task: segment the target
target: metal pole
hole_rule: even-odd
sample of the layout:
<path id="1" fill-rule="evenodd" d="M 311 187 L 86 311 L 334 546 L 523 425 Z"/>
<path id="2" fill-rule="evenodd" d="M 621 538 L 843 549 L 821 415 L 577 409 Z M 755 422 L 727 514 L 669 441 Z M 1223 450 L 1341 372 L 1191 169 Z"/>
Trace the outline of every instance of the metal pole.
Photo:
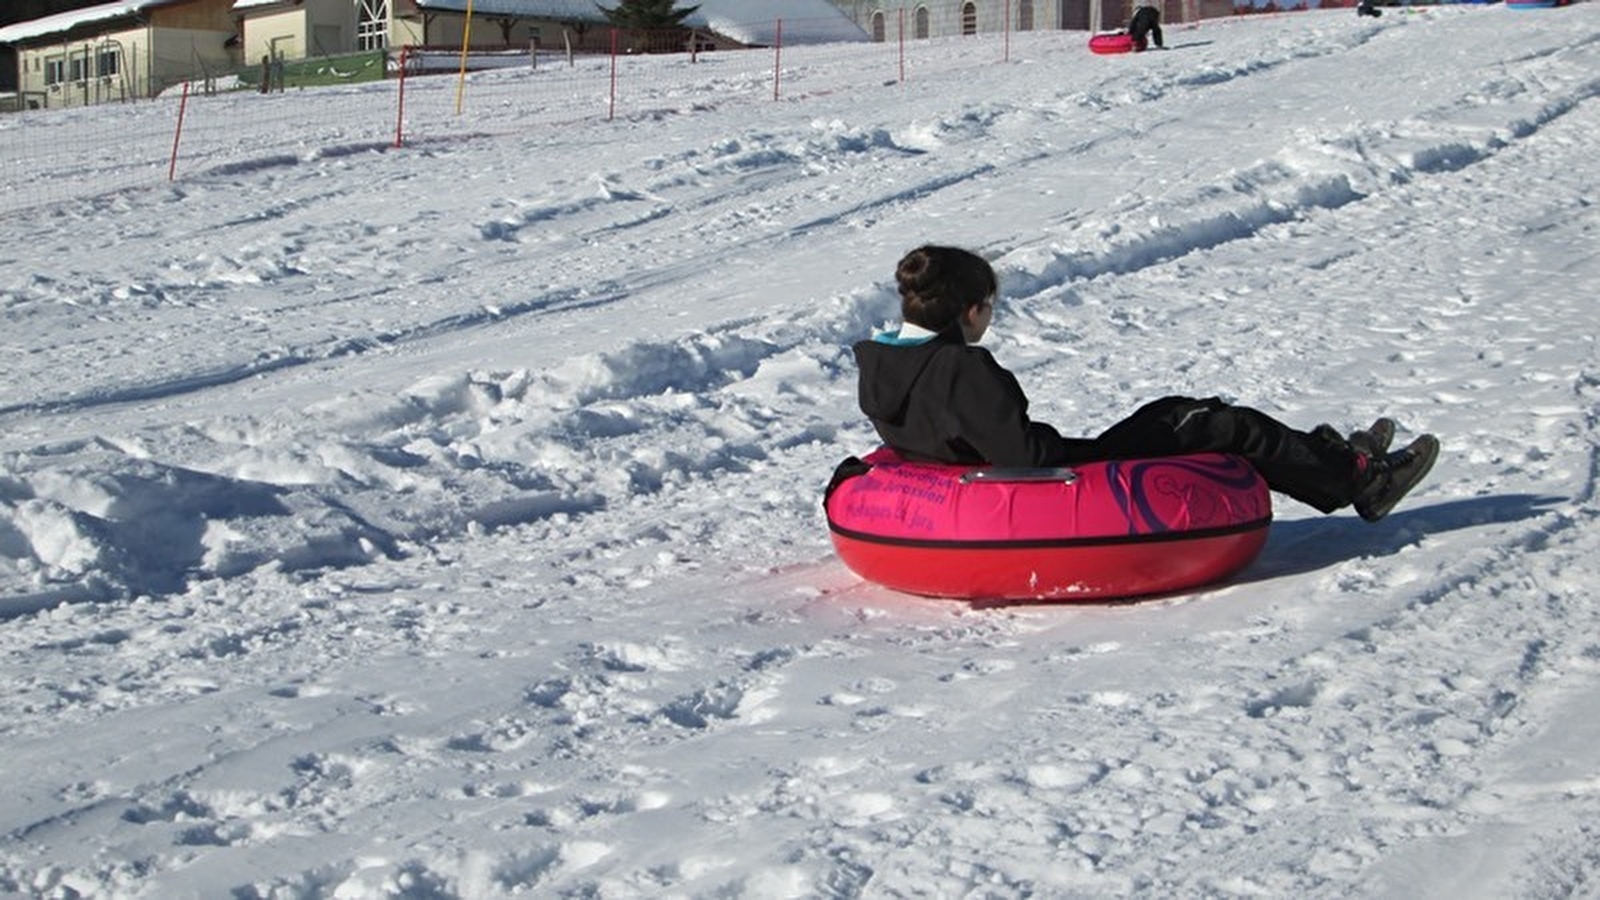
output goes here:
<path id="1" fill-rule="evenodd" d="M 473 12 L 473 0 L 467 0 L 466 13 L 461 54 L 456 107 L 456 112 L 458 116 L 462 114 L 464 101 L 464 91 L 467 63 L 467 58 Z"/>

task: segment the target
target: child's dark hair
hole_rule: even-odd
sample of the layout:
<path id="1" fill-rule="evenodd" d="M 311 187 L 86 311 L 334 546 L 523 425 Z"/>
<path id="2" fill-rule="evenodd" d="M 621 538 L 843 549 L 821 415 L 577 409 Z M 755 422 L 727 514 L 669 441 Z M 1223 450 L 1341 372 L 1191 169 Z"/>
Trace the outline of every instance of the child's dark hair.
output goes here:
<path id="1" fill-rule="evenodd" d="M 964 310 L 984 303 L 998 292 L 997 276 L 988 262 L 972 252 L 956 247 L 925 245 L 907 253 L 897 266 L 896 279 L 902 302 L 902 316 L 907 322 L 935 332 L 941 332 L 956 325 Z"/>

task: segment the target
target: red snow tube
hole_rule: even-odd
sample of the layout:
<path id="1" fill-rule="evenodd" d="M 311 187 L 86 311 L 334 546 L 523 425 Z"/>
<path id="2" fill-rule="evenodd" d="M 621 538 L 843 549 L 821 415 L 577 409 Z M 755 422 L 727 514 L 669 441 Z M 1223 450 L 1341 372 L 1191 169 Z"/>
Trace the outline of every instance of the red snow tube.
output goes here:
<path id="1" fill-rule="evenodd" d="M 1094 35 L 1089 41 L 1089 49 L 1094 53 L 1104 55 L 1127 53 L 1135 50 L 1135 43 L 1129 34 L 1122 32 L 1115 32 Z"/>
<path id="2" fill-rule="evenodd" d="M 1270 494 L 1259 474 L 1244 460 L 1230 455 L 1208 454 L 1090 463 L 1067 469 L 1003 469 L 907 462 L 891 449 L 882 447 L 862 460 L 850 460 L 840 467 L 824 503 L 834 545 L 843 562 L 860 577 L 906 593 L 949 598 L 1027 600 L 1092 600 L 1164 593 L 1214 582 L 1235 573 L 1254 559 L 1264 545 L 1271 519 Z"/>

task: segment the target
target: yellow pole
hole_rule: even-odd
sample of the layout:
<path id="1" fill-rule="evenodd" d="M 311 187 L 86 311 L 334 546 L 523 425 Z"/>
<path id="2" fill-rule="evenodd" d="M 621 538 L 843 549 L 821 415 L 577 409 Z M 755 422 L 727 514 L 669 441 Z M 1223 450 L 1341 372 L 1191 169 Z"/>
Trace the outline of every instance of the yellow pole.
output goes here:
<path id="1" fill-rule="evenodd" d="M 458 84 L 456 111 L 458 116 L 462 114 L 464 99 L 464 93 L 468 48 L 469 44 L 473 10 L 473 0 L 468 0 L 466 10 L 466 18 L 464 27 L 462 48 L 460 58 L 460 70 Z"/>

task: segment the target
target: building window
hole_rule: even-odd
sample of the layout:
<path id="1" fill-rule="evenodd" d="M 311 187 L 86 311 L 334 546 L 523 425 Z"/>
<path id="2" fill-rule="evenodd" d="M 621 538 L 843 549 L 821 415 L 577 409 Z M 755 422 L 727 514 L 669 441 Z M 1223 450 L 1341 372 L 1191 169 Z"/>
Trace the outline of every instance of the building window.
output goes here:
<path id="1" fill-rule="evenodd" d="M 389 0 L 359 0 L 357 39 L 357 49 L 364 51 L 387 49 L 389 36 Z"/>
<path id="2" fill-rule="evenodd" d="M 880 43 L 886 41 L 886 26 L 884 13 L 880 10 L 873 13 L 871 20 L 871 30 L 872 40 Z"/>
<path id="3" fill-rule="evenodd" d="M 45 80 L 46 85 L 53 85 L 65 81 L 65 59 L 61 57 L 53 57 L 46 60 L 44 64 Z"/>
<path id="4" fill-rule="evenodd" d="M 915 12 L 914 21 L 914 37 L 921 39 L 927 39 L 930 35 L 930 15 L 926 6 L 919 6 Z"/>
<path id="5" fill-rule="evenodd" d="M 69 79 L 74 82 L 85 81 L 88 77 L 88 59 L 86 55 L 81 56 L 75 55 L 69 59 Z"/>
<path id="6" fill-rule="evenodd" d="M 975 35 L 977 32 L 977 8 L 975 3 L 971 2 L 963 3 L 961 11 L 961 26 L 963 35 Z"/>
<path id="7" fill-rule="evenodd" d="M 120 70 L 118 53 L 114 50 L 100 50 L 96 58 L 96 75 L 103 78 L 118 75 Z"/>
<path id="8" fill-rule="evenodd" d="M 1034 17 L 1034 7 L 1033 0 L 1019 0 L 1018 11 L 1018 31 L 1031 31 L 1035 28 Z"/>

